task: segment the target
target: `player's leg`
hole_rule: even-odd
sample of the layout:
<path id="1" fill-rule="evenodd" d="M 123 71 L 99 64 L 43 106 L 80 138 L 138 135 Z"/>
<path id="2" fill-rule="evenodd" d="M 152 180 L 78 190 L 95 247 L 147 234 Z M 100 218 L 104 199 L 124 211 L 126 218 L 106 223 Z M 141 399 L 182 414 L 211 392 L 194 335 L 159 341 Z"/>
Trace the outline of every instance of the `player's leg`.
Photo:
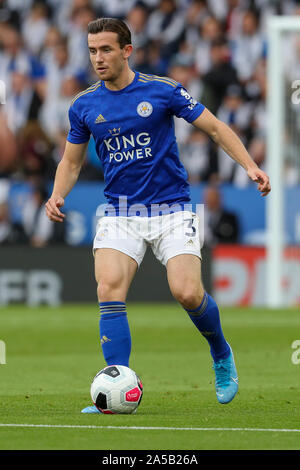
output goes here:
<path id="1" fill-rule="evenodd" d="M 138 227 L 133 218 L 121 217 L 102 217 L 99 221 L 93 247 L 95 255 L 95 275 L 97 283 L 97 292 L 100 309 L 100 339 L 103 353 L 107 365 L 118 364 L 128 366 L 131 346 L 131 342 L 126 309 L 126 298 L 129 287 L 138 267 L 142 260 L 146 250 L 146 243 L 140 235 Z"/>
<path id="2" fill-rule="evenodd" d="M 100 248 L 95 251 L 95 276 L 97 284 L 97 292 L 100 309 L 100 319 L 99 324 L 100 338 L 103 354 L 107 365 L 117 364 L 122 365 L 129 366 L 129 361 L 131 349 L 131 338 L 126 309 L 126 300 L 129 287 L 136 272 L 138 267 L 137 262 L 132 258 L 126 254 L 115 249 L 107 248 Z"/>
<path id="3" fill-rule="evenodd" d="M 212 297 L 204 291 L 201 279 L 201 240 L 200 233 L 202 233 L 199 215 L 190 211 L 179 212 L 161 217 L 161 224 L 160 236 L 152 243 L 152 248 L 155 255 L 166 267 L 170 289 L 174 297 L 186 310 L 195 325 L 208 342 L 213 359 L 216 378 L 216 390 L 218 400 L 222 403 L 227 403 L 232 400 L 237 391 L 237 377 L 232 352 L 223 335 L 218 306 Z"/>
<path id="4" fill-rule="evenodd" d="M 137 261 L 126 254 L 115 249 L 109 248 L 100 248 L 95 250 L 95 276 L 97 283 L 97 292 L 100 309 L 100 317 L 99 324 L 100 340 L 103 353 L 107 365 L 119 364 L 128 366 L 131 349 L 131 337 L 130 330 L 127 318 L 126 305 L 126 298 L 129 287 L 137 269 L 138 265 Z M 80 411 L 85 414 L 99 414 L 101 413 L 95 405 L 86 407 Z"/>
<path id="5" fill-rule="evenodd" d="M 201 261 L 199 257 L 191 254 L 180 254 L 169 259 L 166 264 L 167 274 L 170 289 L 174 297 L 182 306 L 187 312 L 190 318 L 196 327 L 209 343 L 211 354 L 213 358 L 216 378 L 216 391 L 219 403 L 228 403 L 233 399 L 238 389 L 238 380 L 233 355 L 231 349 L 224 336 L 221 325 L 219 309 L 213 298 L 204 290 L 201 278 Z"/>
<path id="6" fill-rule="evenodd" d="M 106 302 L 113 301 L 117 299 L 122 302 L 126 302 L 127 293 L 138 267 L 136 260 L 124 253 L 116 249 L 106 248 L 100 248 L 95 250 L 95 276 L 97 284 L 97 294 L 99 302 Z"/>
<path id="7" fill-rule="evenodd" d="M 201 279 L 201 261 L 199 257 L 191 254 L 182 254 L 169 259 L 166 266 L 169 285 L 171 292 L 174 297 L 188 313 L 190 318 L 201 333 L 207 340 L 210 346 L 211 354 L 214 361 L 228 357 L 230 353 L 230 348 L 224 337 L 221 326 L 219 310 L 217 305 L 211 296 L 205 292 Z"/>

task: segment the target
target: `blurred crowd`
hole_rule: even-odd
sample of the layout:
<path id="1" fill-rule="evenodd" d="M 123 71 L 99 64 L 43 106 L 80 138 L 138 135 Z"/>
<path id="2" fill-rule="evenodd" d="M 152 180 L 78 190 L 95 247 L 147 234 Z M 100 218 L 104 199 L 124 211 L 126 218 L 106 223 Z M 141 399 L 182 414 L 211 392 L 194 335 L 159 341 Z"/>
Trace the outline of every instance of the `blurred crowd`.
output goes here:
<path id="1" fill-rule="evenodd" d="M 56 167 L 62 156 L 69 126 L 68 109 L 74 96 L 98 80 L 90 65 L 86 37 L 87 24 L 98 17 L 118 17 L 126 21 L 132 32 L 134 50 L 130 64 L 133 69 L 146 73 L 169 76 L 181 83 L 195 99 L 201 102 L 238 134 L 259 166 L 263 168 L 265 164 L 266 138 L 266 60 L 267 52 L 266 21 L 270 15 L 300 15 L 300 0 L 43 0 L 0 0 L 0 79 L 6 89 L 0 88 L 0 220 L 0 243 L 9 239 L 27 238 L 37 247 L 54 237 L 53 230 L 43 218 L 41 208 L 47 195 L 47 188 L 54 175 Z M 176 133 L 182 159 L 192 183 L 230 183 L 243 188 L 249 184 L 247 174 L 210 141 L 207 136 L 181 119 L 175 118 Z M 18 224 L 14 224 L 14 231 L 10 230 L 8 200 L 9 186 L 12 181 L 27 182 L 33 187 Z M 103 180 L 102 170 L 91 139 L 80 180 Z M 300 54 L 300 43 L 296 53 Z M 296 63 L 287 55 L 291 63 Z"/>

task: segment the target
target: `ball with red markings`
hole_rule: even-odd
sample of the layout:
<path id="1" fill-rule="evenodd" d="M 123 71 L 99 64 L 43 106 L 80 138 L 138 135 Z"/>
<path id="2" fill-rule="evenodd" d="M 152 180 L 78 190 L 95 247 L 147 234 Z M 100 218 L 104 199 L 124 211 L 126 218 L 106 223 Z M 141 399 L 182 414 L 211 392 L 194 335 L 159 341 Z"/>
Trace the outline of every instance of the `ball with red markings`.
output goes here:
<path id="1" fill-rule="evenodd" d="M 125 366 L 119 365 L 110 365 L 99 371 L 93 380 L 90 391 L 92 400 L 95 405 L 102 413 L 109 414 L 130 414 L 136 412 L 143 395 L 143 386 L 141 380 L 133 370 Z"/>

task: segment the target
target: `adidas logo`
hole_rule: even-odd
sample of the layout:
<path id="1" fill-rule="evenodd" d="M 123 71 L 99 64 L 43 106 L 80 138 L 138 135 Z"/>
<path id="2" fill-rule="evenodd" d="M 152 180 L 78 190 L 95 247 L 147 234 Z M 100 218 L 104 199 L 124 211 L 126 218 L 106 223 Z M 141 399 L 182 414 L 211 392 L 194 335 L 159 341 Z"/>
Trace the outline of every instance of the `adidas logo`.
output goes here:
<path id="1" fill-rule="evenodd" d="M 102 116 L 104 115 L 100 114 L 99 115 L 95 121 L 96 124 L 104 122 L 106 122 L 106 119 Z"/>
<path id="2" fill-rule="evenodd" d="M 201 334 L 206 337 L 208 337 L 213 335 L 216 333 L 213 331 L 201 331 Z"/>
<path id="3" fill-rule="evenodd" d="M 112 340 L 108 338 L 104 335 L 105 336 L 102 336 L 100 343 L 101 341 L 101 345 L 102 344 L 106 343 L 111 341 Z"/>
<path id="4" fill-rule="evenodd" d="M 194 243 L 192 239 L 188 240 L 185 244 L 186 245 L 193 245 Z"/>

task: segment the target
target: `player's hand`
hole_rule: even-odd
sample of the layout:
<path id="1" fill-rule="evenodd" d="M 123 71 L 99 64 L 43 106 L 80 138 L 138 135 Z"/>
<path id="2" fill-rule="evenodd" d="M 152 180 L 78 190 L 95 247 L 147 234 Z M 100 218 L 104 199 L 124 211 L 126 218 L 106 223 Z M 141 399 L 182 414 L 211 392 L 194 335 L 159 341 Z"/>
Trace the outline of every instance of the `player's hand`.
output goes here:
<path id="1" fill-rule="evenodd" d="M 62 197 L 58 196 L 51 196 L 50 198 L 45 205 L 46 213 L 46 214 L 51 221 L 58 222 L 63 222 L 63 221 L 66 216 L 60 210 L 60 208 L 64 206 L 64 200 Z"/>
<path id="2" fill-rule="evenodd" d="M 255 182 L 258 183 L 258 189 L 261 193 L 262 197 L 268 195 L 271 190 L 271 187 L 268 175 L 262 170 L 258 168 L 253 168 L 255 169 L 248 169 L 247 173 L 250 179 Z"/>

